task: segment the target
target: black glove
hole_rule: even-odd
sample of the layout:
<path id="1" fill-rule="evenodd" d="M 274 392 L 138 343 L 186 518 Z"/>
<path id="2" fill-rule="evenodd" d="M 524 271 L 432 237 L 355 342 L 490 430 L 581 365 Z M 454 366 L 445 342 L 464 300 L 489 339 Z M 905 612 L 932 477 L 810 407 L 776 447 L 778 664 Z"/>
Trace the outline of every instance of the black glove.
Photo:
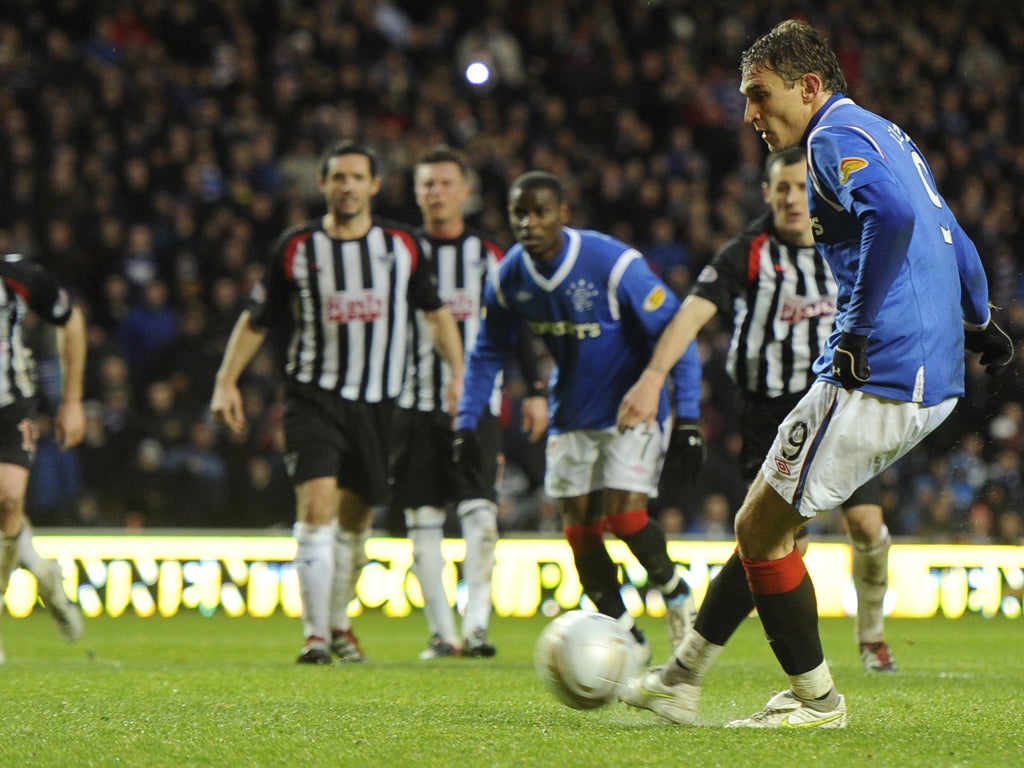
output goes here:
<path id="1" fill-rule="evenodd" d="M 462 428 L 456 431 L 452 446 L 452 452 L 453 462 L 456 470 L 469 477 L 475 477 L 481 470 L 480 450 L 477 436 L 474 430 Z"/>
<path id="2" fill-rule="evenodd" d="M 867 357 L 867 351 L 868 337 L 843 331 L 834 353 L 831 374 L 839 380 L 844 389 L 855 389 L 864 385 L 870 378 L 870 367 Z"/>
<path id="3" fill-rule="evenodd" d="M 996 375 L 1012 361 L 1014 354 L 1014 343 L 1005 331 L 997 323 L 992 318 L 984 330 L 965 330 L 965 350 L 981 354 L 980 361 L 989 375 Z"/>
<path id="4" fill-rule="evenodd" d="M 706 460 L 706 445 L 702 432 L 695 422 L 677 419 L 672 431 L 662 467 L 662 476 L 667 478 L 669 482 L 682 482 L 688 485 L 694 485 Z"/>

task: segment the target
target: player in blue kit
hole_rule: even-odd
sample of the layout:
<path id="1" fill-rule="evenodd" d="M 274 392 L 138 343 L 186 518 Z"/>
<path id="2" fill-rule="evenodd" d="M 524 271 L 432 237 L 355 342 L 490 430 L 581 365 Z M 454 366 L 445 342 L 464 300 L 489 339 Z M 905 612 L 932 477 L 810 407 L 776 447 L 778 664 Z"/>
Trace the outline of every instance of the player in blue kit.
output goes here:
<path id="1" fill-rule="evenodd" d="M 793 539 L 806 520 L 835 507 L 917 444 L 949 415 L 964 390 L 964 349 L 981 353 L 981 360 L 992 373 L 1012 360 L 1013 344 L 991 318 L 986 277 L 976 249 L 936 190 L 934 178 L 919 149 L 897 125 L 863 109 L 845 96 L 846 82 L 829 44 L 809 25 L 791 19 L 759 38 L 741 57 L 741 92 L 746 96 L 745 121 L 759 131 L 773 153 L 798 145 L 807 148 L 810 214 L 816 243 L 838 282 L 836 325 L 814 367 L 818 379 L 786 418 L 736 518 L 737 550 L 710 584 L 694 628 L 669 662 L 631 682 L 620 696 L 628 704 L 653 711 L 671 723 L 694 723 L 704 674 L 754 604 L 773 651 L 789 679 L 788 690 L 773 696 L 762 711 L 728 725 L 735 727 L 778 728 L 844 728 L 848 719 L 844 697 L 836 691 L 821 645 L 814 588 Z M 618 421 L 623 430 L 648 417 L 656 397 L 646 375 L 623 402 Z M 655 374 L 664 371 L 689 342 L 680 322 L 669 326 L 651 360 Z"/>
<path id="2" fill-rule="evenodd" d="M 689 588 L 668 556 L 664 531 L 648 517 L 647 502 L 656 492 L 662 462 L 692 482 L 705 461 L 704 441 L 698 426 L 701 368 L 694 345 L 672 367 L 673 412 L 663 386 L 649 420 L 621 434 L 615 429 L 619 402 L 647 365 L 656 340 L 677 311 L 678 300 L 652 272 L 639 252 L 607 235 L 568 227 L 569 213 L 561 181 L 552 174 L 532 170 L 515 180 L 509 191 L 509 221 L 518 241 L 501 261 L 498 272 L 485 288 L 483 320 L 466 368 L 455 442 L 457 462 L 478 462 L 473 431 L 491 396 L 493 383 L 525 325 L 543 340 L 555 363 L 550 390 L 550 417 L 544 490 L 557 502 L 583 590 L 600 612 L 620 620 L 633 631 L 643 662 L 650 650 L 623 603 L 617 569 L 603 543 L 606 529 L 626 543 L 665 598 L 672 648 L 679 644 L 695 612 Z"/>

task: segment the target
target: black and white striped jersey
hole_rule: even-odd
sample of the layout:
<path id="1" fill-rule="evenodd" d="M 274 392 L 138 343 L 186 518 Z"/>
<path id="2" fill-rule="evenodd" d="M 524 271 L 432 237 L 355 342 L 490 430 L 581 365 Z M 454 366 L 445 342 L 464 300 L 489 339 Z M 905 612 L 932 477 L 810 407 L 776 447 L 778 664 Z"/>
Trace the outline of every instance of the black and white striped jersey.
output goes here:
<path id="1" fill-rule="evenodd" d="M 422 249 L 424 266 L 436 282 L 438 294 L 458 324 L 467 358 L 479 329 L 483 290 L 489 274 L 495 269 L 504 252 L 499 246 L 474 232 L 466 231 L 458 238 L 450 240 L 433 239 L 418 229 Z M 428 412 L 445 410 L 445 390 L 451 378 L 451 369 L 437 353 L 432 343 L 430 333 L 420 313 L 416 313 L 411 323 L 405 385 L 398 403 L 400 407 Z M 499 376 L 490 404 L 491 413 L 498 415 L 500 411 L 501 381 Z"/>
<path id="2" fill-rule="evenodd" d="M 253 325 L 264 328 L 283 322 L 291 333 L 286 351 L 285 372 L 289 379 L 334 393 L 347 400 L 373 403 L 396 399 L 401 391 L 405 367 L 409 320 L 414 309 L 434 310 L 443 306 L 427 270 L 422 268 L 420 245 L 412 232 L 400 225 L 376 222 L 364 237 L 354 240 L 334 240 L 324 231 L 320 219 L 286 231 L 273 248 L 270 265 L 262 283 L 254 289 L 250 309 Z"/>
<path id="3" fill-rule="evenodd" d="M 35 312 L 46 322 L 58 326 L 66 325 L 71 316 L 73 305 L 68 292 L 38 266 L 24 261 L 18 254 L 9 254 L 0 261 L 0 407 L 8 406 L 17 401 L 34 397 L 37 391 L 34 356 L 23 340 L 24 318 L 29 309 Z"/>
<path id="4" fill-rule="evenodd" d="M 775 235 L 770 214 L 766 214 L 722 247 L 699 275 L 692 293 L 715 303 L 720 313 L 733 318 L 733 331 L 726 363 L 727 370 L 737 385 L 749 394 L 770 398 L 805 392 L 815 379 L 811 367 L 835 325 L 837 285 L 826 263 L 814 247 L 796 247 L 785 244 Z"/>

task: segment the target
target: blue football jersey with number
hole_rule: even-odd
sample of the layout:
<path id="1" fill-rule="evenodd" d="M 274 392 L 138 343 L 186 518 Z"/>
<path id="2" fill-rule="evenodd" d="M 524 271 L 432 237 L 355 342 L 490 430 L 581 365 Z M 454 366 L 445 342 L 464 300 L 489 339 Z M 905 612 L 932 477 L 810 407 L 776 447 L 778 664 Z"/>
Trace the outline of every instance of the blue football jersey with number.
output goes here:
<path id="1" fill-rule="evenodd" d="M 545 344 L 556 366 L 550 384 L 550 432 L 555 433 L 580 429 L 600 429 L 614 426 L 622 397 L 637 380 L 648 363 L 656 341 L 679 307 L 679 301 L 664 283 L 655 276 L 640 253 L 614 238 L 592 231 L 564 228 L 564 249 L 551 263 L 535 263 L 518 244 L 510 249 L 485 289 L 483 322 L 467 363 L 457 427 L 472 429 L 483 410 L 494 378 L 517 341 L 519 330 L 524 322 Z M 677 416 L 695 419 L 699 413 L 701 366 L 693 343 L 671 372 Z M 668 416 L 668 396 L 663 390 L 659 420 Z"/>
<path id="2" fill-rule="evenodd" d="M 964 321 L 979 326 L 989 319 L 987 282 L 978 252 L 935 187 L 934 176 L 919 149 L 901 128 L 837 93 L 812 120 L 807 135 L 810 211 L 816 244 L 833 271 L 839 286 L 836 326 L 814 368 L 821 378 L 840 385 L 831 374 L 832 355 L 843 330 L 867 336 L 871 376 L 863 390 L 883 397 L 931 405 L 964 393 Z M 910 205 L 914 223 L 884 249 L 868 235 L 873 211 L 889 207 Z"/>

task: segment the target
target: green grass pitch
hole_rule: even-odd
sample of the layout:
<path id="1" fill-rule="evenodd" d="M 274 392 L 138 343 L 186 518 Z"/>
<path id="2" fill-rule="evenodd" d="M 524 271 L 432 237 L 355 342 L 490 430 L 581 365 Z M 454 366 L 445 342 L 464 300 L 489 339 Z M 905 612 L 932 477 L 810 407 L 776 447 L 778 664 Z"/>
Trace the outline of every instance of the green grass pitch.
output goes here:
<path id="1" fill-rule="evenodd" d="M 0 670 L 3 697 L 0 766 L 344 766 L 348 767 L 605 766 L 858 766 L 1015 766 L 1024 764 L 1024 733 L 1020 721 L 1024 668 L 1020 620 L 980 617 L 888 620 L 887 636 L 902 671 L 896 676 L 869 676 L 861 670 L 850 619 L 823 619 L 822 634 L 835 678 L 849 705 L 849 728 L 840 732 L 755 732 L 724 730 L 723 723 L 755 712 L 785 681 L 754 619 L 746 621 L 707 677 L 698 727 L 671 726 L 617 703 L 587 713 L 566 708 L 545 690 L 532 668 L 533 646 L 546 620 L 495 618 L 491 635 L 499 650 L 496 659 L 416 660 L 428 636 L 421 614 L 395 620 L 370 611 L 354 621 L 370 663 L 309 668 L 293 663 L 301 644 L 300 621 L 278 615 L 269 619 L 204 617 L 190 611 L 171 618 L 104 617 L 88 620 L 82 642 L 65 646 L 42 609 L 25 618 L 0 620 L 7 662 Z M 667 656 L 667 635 L 659 619 L 640 619 L 655 645 L 655 662 Z"/>

